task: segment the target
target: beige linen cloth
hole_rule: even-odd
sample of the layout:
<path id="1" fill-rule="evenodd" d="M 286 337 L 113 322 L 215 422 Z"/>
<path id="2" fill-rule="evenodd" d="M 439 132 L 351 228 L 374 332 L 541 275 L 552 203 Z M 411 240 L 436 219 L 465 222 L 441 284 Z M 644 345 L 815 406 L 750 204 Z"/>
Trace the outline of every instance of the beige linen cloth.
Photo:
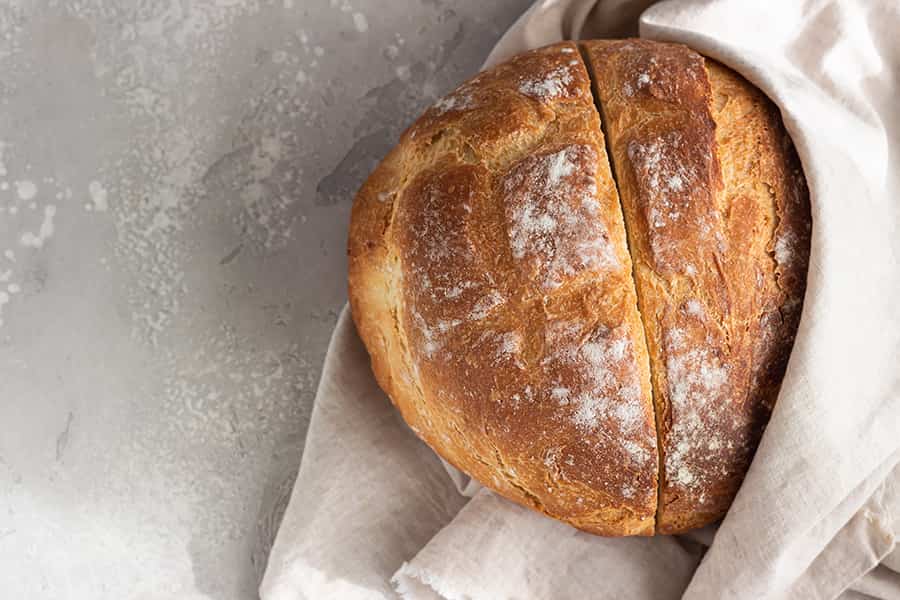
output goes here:
<path id="1" fill-rule="evenodd" d="M 755 459 L 734 504 L 720 525 L 686 536 L 610 540 L 588 535 L 519 507 L 471 483 L 462 474 L 445 469 L 440 460 L 407 429 L 375 383 L 347 310 L 341 315 L 328 352 L 298 479 L 269 561 L 261 592 L 263 600 L 403 598 L 421 600 L 748 598 L 900 598 L 900 551 L 895 550 L 900 528 L 900 58 L 900 2 L 851 0 L 772 2 L 738 0 L 648 3 L 623 1 L 549 0 L 535 4 L 503 37 L 488 60 L 489 65 L 516 52 L 566 38 L 636 35 L 654 39 L 682 42 L 734 68 L 766 92 L 780 108 L 799 152 L 811 190 L 814 223 L 807 293 L 800 328 L 778 403 Z"/>

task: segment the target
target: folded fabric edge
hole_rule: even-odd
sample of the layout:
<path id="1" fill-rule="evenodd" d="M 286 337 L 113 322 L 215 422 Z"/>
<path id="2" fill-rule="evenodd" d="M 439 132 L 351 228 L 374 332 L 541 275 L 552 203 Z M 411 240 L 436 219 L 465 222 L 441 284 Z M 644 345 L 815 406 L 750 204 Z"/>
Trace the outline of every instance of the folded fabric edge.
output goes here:
<path id="1" fill-rule="evenodd" d="M 458 492 L 462 495 L 469 498 L 473 497 L 483 487 L 480 483 L 455 467 L 442 458 L 439 459 L 453 482 Z"/>
<path id="2" fill-rule="evenodd" d="M 816 593 L 824 597 L 836 597 L 857 583 L 880 564 L 897 546 L 897 533 L 893 522 L 900 509 L 900 453 L 895 453 L 891 460 L 893 466 L 888 474 L 881 476 L 881 482 L 841 529 L 814 559 L 807 569 L 810 583 L 816 583 L 817 578 L 827 582 L 827 578 L 816 576 L 838 572 L 843 572 L 840 584 L 830 587 L 817 587 L 814 591 L 802 588 L 802 577 L 799 581 L 801 585 L 791 588 L 790 593 L 796 597 Z"/>
<path id="3" fill-rule="evenodd" d="M 468 600 L 464 596 L 451 589 L 449 583 L 427 570 L 405 561 L 392 577 L 391 581 L 400 597 L 404 600 Z"/>
<path id="4" fill-rule="evenodd" d="M 267 600 L 319 600 L 325 598 L 339 598 L 343 600 L 387 600 L 381 592 L 343 579 L 331 577 L 320 569 L 303 561 L 289 565 L 277 579 L 270 580 L 265 588 L 260 588 L 260 598 Z M 421 600 L 432 600 L 426 596 Z"/>

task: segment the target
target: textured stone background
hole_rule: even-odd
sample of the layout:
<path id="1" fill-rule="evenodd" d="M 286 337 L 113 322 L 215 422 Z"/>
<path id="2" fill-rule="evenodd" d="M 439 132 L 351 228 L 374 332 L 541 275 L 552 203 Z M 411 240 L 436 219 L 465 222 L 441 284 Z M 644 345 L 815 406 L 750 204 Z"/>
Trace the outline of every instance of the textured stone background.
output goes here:
<path id="1" fill-rule="evenodd" d="M 6 0 L 0 4 L 0 591 L 4 599 L 252 598 L 296 471 L 326 342 L 345 297 L 345 235 L 352 193 L 414 115 L 476 69 L 500 34 L 531 3 L 527 0 L 407 0 L 150 0 L 68 1 Z"/>

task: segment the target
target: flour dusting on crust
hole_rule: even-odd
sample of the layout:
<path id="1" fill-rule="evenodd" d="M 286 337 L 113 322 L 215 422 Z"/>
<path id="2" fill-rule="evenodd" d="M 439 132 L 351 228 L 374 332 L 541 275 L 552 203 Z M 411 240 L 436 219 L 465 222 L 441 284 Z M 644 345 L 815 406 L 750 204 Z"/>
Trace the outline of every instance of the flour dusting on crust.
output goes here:
<path id="1" fill-rule="evenodd" d="M 774 255 L 777 262 L 780 267 L 786 267 L 794 260 L 796 253 L 796 248 L 798 244 L 798 236 L 789 230 L 778 233 L 774 247 Z"/>
<path id="2" fill-rule="evenodd" d="M 668 397 L 671 407 L 673 426 L 669 433 L 666 446 L 666 474 L 671 483 L 690 489 L 701 489 L 708 474 L 698 470 L 691 460 L 695 453 L 704 449 L 712 451 L 727 445 L 719 436 L 714 425 L 730 406 L 721 399 L 728 396 L 730 369 L 715 353 L 713 344 L 700 345 L 688 342 L 686 333 L 683 329 L 673 328 L 664 332 L 664 340 Z M 704 313 L 699 302 L 690 299 L 685 309 L 688 314 L 700 319 Z"/>
<path id="3" fill-rule="evenodd" d="M 635 77 L 633 81 L 626 81 L 623 86 L 624 94 L 630 97 L 634 95 L 636 91 L 647 87 L 651 82 L 651 77 L 649 73 L 645 72 L 639 72 L 639 74 Z"/>
<path id="4" fill-rule="evenodd" d="M 608 232 L 599 212 L 595 177 L 597 154 L 592 147 L 584 145 L 571 145 L 550 154 L 528 157 L 513 167 L 503 182 L 510 249 L 518 267 L 537 279 L 543 289 L 552 290 L 563 284 L 565 278 L 570 278 L 586 270 L 600 270 L 621 267 L 610 242 Z"/>
<path id="5" fill-rule="evenodd" d="M 643 401 L 641 383 L 635 364 L 634 350 L 626 327 L 607 328 L 601 325 L 585 334 L 578 323 L 556 322 L 549 326 L 546 345 L 553 350 L 541 361 L 543 366 L 556 377 L 550 377 L 549 398 L 568 413 L 572 423 L 585 433 L 616 441 L 622 451 L 638 464 L 653 459 L 652 447 L 647 447 L 647 424 Z"/>
<path id="6" fill-rule="evenodd" d="M 468 86 L 463 86 L 438 100 L 431 108 L 438 116 L 451 112 L 459 112 L 471 109 L 475 107 L 475 103 L 474 98 Z"/>
<path id="7" fill-rule="evenodd" d="M 490 290 L 476 301 L 474 306 L 467 316 L 471 320 L 482 320 L 489 316 L 492 311 L 497 307 L 503 304 L 505 301 L 502 295 L 497 290 Z"/>
<path id="8" fill-rule="evenodd" d="M 539 77 L 531 77 L 523 79 L 519 84 L 518 89 L 522 94 L 540 100 L 547 100 L 570 96 L 573 91 L 570 87 L 574 80 L 571 70 L 572 63 L 555 68 Z"/>
<path id="9" fill-rule="evenodd" d="M 406 242 L 402 244 L 403 284 L 409 295 L 407 325 L 416 341 L 415 347 L 424 359 L 437 360 L 449 335 L 463 323 L 484 319 L 505 302 L 489 274 L 480 266 L 476 248 L 468 228 L 473 214 L 472 199 L 478 189 L 477 180 L 471 169 L 462 168 L 422 179 L 406 194 L 396 217 L 398 233 Z"/>
<path id="10" fill-rule="evenodd" d="M 627 147 L 627 155 L 633 169 L 639 193 L 644 203 L 643 212 L 647 220 L 650 245 L 655 259 L 660 265 L 686 272 L 687 267 L 682 252 L 672 243 L 679 238 L 668 229 L 672 227 L 687 228 L 701 238 L 712 236 L 716 230 L 709 214 L 698 206 L 698 195 L 708 190 L 706 171 L 712 159 L 708 152 L 700 154 L 690 148 L 680 131 L 672 131 L 646 143 L 631 141 Z"/>
<path id="11" fill-rule="evenodd" d="M 679 160 L 679 150 L 683 142 L 681 135 L 676 131 L 645 144 L 634 141 L 628 145 L 628 156 L 634 166 L 637 173 L 645 176 L 638 179 L 650 191 L 650 216 L 649 225 L 655 229 L 662 228 L 669 222 L 678 220 L 681 216 L 681 206 L 677 193 L 681 192 L 692 182 L 699 179 L 689 163 Z"/>

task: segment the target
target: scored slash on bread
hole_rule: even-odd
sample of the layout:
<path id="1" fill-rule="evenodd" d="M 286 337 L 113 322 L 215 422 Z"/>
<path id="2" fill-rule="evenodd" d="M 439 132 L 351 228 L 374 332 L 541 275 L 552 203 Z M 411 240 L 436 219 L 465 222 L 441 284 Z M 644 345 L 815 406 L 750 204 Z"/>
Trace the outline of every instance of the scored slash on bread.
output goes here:
<path id="1" fill-rule="evenodd" d="M 446 460 L 508 498 L 587 531 L 604 535 L 647 535 L 678 532 L 706 524 L 725 513 L 742 479 L 774 402 L 799 319 L 809 247 L 809 204 L 802 173 L 776 110 L 760 92 L 732 72 L 685 47 L 638 40 L 561 43 L 525 53 L 476 76 L 427 110 L 365 183 L 354 202 L 349 239 L 351 309 L 377 379 L 414 431 Z"/>

